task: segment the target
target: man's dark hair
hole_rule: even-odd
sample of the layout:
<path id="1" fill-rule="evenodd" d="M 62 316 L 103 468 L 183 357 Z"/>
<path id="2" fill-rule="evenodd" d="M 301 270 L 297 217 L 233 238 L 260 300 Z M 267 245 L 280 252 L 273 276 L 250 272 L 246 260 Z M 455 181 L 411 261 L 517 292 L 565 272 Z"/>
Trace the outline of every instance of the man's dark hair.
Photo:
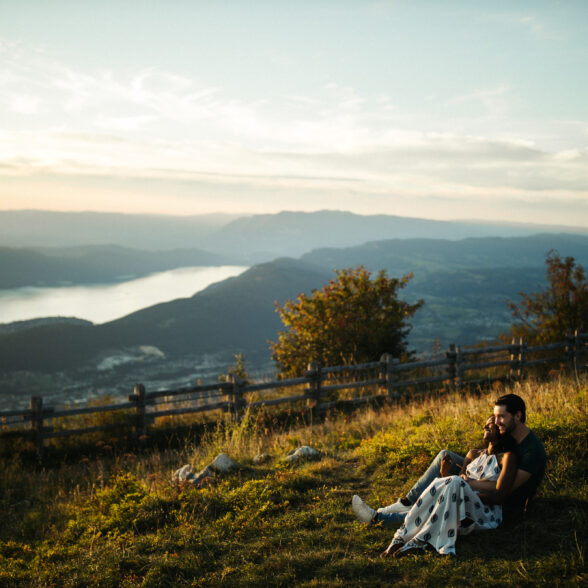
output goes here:
<path id="1" fill-rule="evenodd" d="M 521 411 L 521 422 L 525 423 L 526 417 L 526 408 L 525 404 L 523 400 L 520 396 L 513 394 L 508 394 L 500 397 L 496 400 L 494 404 L 497 405 L 505 406 L 506 410 L 513 415 L 518 411 Z"/>

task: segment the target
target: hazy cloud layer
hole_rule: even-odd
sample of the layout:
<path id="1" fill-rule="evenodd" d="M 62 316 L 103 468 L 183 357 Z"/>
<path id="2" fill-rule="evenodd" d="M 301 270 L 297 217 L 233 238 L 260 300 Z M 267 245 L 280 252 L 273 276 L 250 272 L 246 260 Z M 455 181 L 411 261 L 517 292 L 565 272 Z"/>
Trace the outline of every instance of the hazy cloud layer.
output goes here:
<path id="1" fill-rule="evenodd" d="M 116 207 L 117 198 L 126 193 L 137 208 L 152 206 L 168 181 L 170 196 L 165 205 L 181 202 L 182 213 L 227 210 L 293 209 L 346 208 L 358 211 L 453 216 L 476 216 L 476 211 L 497 218 L 508 218 L 511 210 L 537 221 L 588 225 L 588 180 L 587 121 L 577 120 L 515 121 L 508 117 L 515 90 L 508 84 L 478 89 L 443 101 L 430 96 L 436 107 L 427 113 L 400 108 L 392 95 L 366 95 L 356 89 L 332 83 L 316 87 L 310 95 L 286 95 L 278 99 L 243 99 L 185 75 L 149 67 L 126 75 L 108 70 L 81 72 L 46 53 L 14 43 L 0 42 L 0 174 L 5 208 L 41 207 L 44 201 L 34 190 L 43 184 L 50 193 L 51 181 L 62 190 L 67 178 L 76 177 L 77 201 L 71 208 L 90 209 L 100 191 L 94 177 L 108 178 L 111 192 L 102 199 Z M 538 35 L 547 35 L 540 23 L 522 16 L 518 23 Z M 144 180 L 160 182 L 149 194 L 145 193 Z M 456 202 L 466 203 L 462 209 L 442 206 Z M 277 207 L 270 194 L 285 200 Z M 181 183 L 185 187 L 172 195 Z"/>

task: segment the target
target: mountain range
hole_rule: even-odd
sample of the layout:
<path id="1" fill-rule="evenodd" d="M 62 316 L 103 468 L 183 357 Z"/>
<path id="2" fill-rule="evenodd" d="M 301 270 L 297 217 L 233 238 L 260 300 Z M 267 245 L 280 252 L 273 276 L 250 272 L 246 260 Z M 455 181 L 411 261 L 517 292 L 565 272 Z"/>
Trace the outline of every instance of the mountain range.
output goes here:
<path id="1" fill-rule="evenodd" d="M 343 248 L 361 245 L 369 241 L 393 239 L 441 239 L 458 240 L 470 237 L 503 237 L 526 236 L 543 232 L 588 235 L 588 229 L 580 228 L 474 221 L 441 221 L 386 215 L 364 216 L 341 211 L 287 212 L 247 216 L 223 215 L 206 215 L 181 217 L 146 215 L 29 211 L 0 211 L 0 246 L 16 248 L 61 247 L 79 247 L 85 245 L 117 245 L 127 248 L 152 251 L 198 249 L 229 257 L 234 264 L 245 265 L 267 261 L 283 256 L 298 257 L 314 249 L 328 247 Z"/>
<path id="2" fill-rule="evenodd" d="M 493 338 L 508 329 L 511 320 L 505 300 L 516 299 L 519 291 L 532 292 L 545 288 L 545 254 L 555 247 L 563 255 L 573 255 L 582 265 L 588 261 L 588 237 L 573 235 L 544 235 L 527 237 L 467 239 L 457 241 L 416 239 L 379 241 L 345 249 L 320 249 L 304 255 L 301 259 L 281 258 L 253 266 L 243 274 L 213 285 L 191 297 L 156 305 L 103 325 L 63 322 L 47 324 L 0 335 L 1 371 L 27 370 L 54 371 L 69 369 L 85 364 L 96 364 L 102 355 L 137 346 L 154 346 L 170 358 L 184 355 L 223 352 L 263 355 L 269 358 L 268 339 L 275 340 L 281 324 L 274 305 L 321 287 L 333 277 L 333 269 L 362 264 L 373 270 L 385 269 L 394 277 L 414 271 L 414 278 L 400 295 L 408 300 L 425 298 L 425 306 L 414 316 L 411 342 L 417 350 L 426 351 L 437 340 L 462 344 Z"/>
<path id="3" fill-rule="evenodd" d="M 291 212 L 235 218 L 227 215 L 207 215 L 192 217 L 171 217 L 98 213 L 63 213 L 35 211 L 0 211 L 0 289 L 24 286 L 52 286 L 109 282 L 182 267 L 217 265 L 250 265 L 284 257 L 301 257 L 329 269 L 361 264 L 375 268 L 386 268 L 391 274 L 433 270 L 439 267 L 510 267 L 541 264 L 549 248 L 557 248 L 562 255 L 582 256 L 588 230 L 552 227 L 547 230 L 536 225 L 438 221 L 384 215 L 364 216 L 338 211 L 322 211 L 310 213 Z M 507 237 L 529 237 L 530 241 L 518 241 L 515 250 Z"/>
<path id="4" fill-rule="evenodd" d="M 0 290 L 28 286 L 58 286 L 74 284 L 105 283 L 131 279 L 131 278 L 182 267 L 230 265 L 230 260 L 225 256 L 197 249 L 185 250 L 145 251 L 112 245 L 100 246 L 88 246 L 53 248 L 16 248 L 0 247 Z"/>

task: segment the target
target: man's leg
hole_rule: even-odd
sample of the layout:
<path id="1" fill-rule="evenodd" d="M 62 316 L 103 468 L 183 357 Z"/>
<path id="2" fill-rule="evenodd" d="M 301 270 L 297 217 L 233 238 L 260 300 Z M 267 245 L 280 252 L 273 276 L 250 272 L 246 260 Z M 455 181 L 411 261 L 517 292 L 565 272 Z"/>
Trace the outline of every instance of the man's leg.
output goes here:
<path id="1" fill-rule="evenodd" d="M 381 525 L 382 527 L 397 526 L 402 524 L 407 516 L 407 512 L 395 512 L 388 514 L 381 512 L 377 512 L 372 522 L 373 524 L 377 525 Z"/>
<path id="2" fill-rule="evenodd" d="M 465 458 L 446 450 L 441 450 L 436 456 L 426 471 L 413 486 L 406 496 L 394 503 L 385 507 L 378 508 L 377 511 L 368 506 L 359 496 L 354 496 L 352 503 L 353 509 L 358 519 L 365 523 L 380 523 L 384 526 L 399 524 L 403 522 L 406 515 L 412 506 L 418 499 L 423 490 L 436 478 L 440 477 L 440 470 L 441 462 L 445 455 L 449 455 L 452 460 L 451 475 L 458 475 Z"/>
<path id="3" fill-rule="evenodd" d="M 354 494 L 352 501 L 353 510 L 357 518 L 362 522 L 368 524 L 379 524 L 384 527 L 401 524 L 404 520 L 406 516 L 406 512 L 400 513 L 393 513 L 385 514 L 375 510 L 368 505 L 358 496 Z"/>

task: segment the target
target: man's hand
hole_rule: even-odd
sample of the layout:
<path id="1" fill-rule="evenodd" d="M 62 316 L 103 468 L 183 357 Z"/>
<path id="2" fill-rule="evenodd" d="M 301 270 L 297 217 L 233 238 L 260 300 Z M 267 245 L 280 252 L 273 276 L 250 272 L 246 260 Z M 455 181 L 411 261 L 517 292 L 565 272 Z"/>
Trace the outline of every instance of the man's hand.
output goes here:
<path id="1" fill-rule="evenodd" d="M 446 477 L 450 475 L 451 469 L 453 465 L 453 461 L 449 455 L 446 455 L 442 458 L 440 468 L 440 473 L 441 477 Z"/>

